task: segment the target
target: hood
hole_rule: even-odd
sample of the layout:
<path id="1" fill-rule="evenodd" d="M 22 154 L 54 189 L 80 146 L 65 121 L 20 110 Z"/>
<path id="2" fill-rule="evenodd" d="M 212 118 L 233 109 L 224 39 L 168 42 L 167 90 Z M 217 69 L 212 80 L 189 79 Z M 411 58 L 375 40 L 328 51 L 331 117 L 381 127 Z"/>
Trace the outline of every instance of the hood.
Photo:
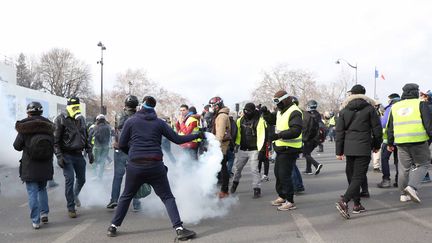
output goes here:
<path id="1" fill-rule="evenodd" d="M 350 95 L 342 104 L 340 110 L 346 108 L 350 110 L 360 110 L 369 105 L 375 106 L 376 104 L 375 100 L 374 100 L 370 98 L 365 95 L 361 94 L 356 94 L 354 95 Z"/>
<path id="2" fill-rule="evenodd" d="M 222 108 L 217 112 L 220 113 L 226 113 L 228 116 L 230 111 L 228 107 L 224 107 Z"/>
<path id="3" fill-rule="evenodd" d="M 54 133 L 54 125 L 47 119 L 43 117 L 39 116 L 34 116 L 36 117 L 30 117 L 17 122 L 16 121 L 15 128 L 19 133 L 24 134 L 33 134 L 37 133 L 52 134 Z"/>
<path id="4" fill-rule="evenodd" d="M 140 109 L 135 115 L 142 119 L 147 120 L 156 120 L 157 118 L 157 116 L 154 110 L 152 109 Z"/>

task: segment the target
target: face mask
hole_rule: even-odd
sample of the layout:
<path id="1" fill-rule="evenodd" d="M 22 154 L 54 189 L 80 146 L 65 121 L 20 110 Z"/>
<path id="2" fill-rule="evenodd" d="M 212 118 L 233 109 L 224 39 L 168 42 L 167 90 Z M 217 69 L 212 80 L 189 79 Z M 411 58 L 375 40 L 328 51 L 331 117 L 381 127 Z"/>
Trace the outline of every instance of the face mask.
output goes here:
<path id="1" fill-rule="evenodd" d="M 283 102 L 280 102 L 277 104 L 277 108 L 281 111 L 283 110 L 285 106 L 284 106 Z"/>
<path id="2" fill-rule="evenodd" d="M 66 108 L 68 116 L 75 119 L 78 119 L 81 115 L 80 105 L 78 104 L 74 104 L 76 105 L 68 105 Z"/>
<path id="3" fill-rule="evenodd" d="M 209 111 L 210 113 L 214 113 L 214 109 L 211 107 L 210 106 Z"/>

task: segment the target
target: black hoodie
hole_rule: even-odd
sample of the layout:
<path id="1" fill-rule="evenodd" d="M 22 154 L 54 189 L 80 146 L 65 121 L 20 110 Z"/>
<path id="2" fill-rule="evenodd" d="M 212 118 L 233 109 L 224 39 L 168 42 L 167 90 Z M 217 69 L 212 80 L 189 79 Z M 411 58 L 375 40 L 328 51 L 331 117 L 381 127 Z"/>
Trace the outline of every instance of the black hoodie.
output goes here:
<path id="1" fill-rule="evenodd" d="M 336 125 L 336 155 L 355 156 L 371 156 L 371 150 L 380 148 L 382 141 L 382 129 L 379 117 L 374 107 L 375 103 L 373 100 L 364 95 L 358 94 L 349 96 L 343 103 Z"/>

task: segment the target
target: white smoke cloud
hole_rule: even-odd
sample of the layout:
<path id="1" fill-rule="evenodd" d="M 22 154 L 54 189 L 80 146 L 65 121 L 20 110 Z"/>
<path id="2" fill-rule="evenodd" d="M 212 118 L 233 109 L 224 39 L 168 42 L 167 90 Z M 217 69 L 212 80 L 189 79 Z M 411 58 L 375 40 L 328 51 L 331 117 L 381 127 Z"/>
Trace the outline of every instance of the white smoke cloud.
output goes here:
<path id="1" fill-rule="evenodd" d="M 217 181 L 216 175 L 221 167 L 220 163 L 223 156 L 220 149 L 220 144 L 215 138 L 213 134 L 206 133 L 208 144 L 208 148 L 206 152 L 200 156 L 198 161 L 188 158 L 187 155 L 175 153 L 177 161 L 173 164 L 166 155 L 165 163 L 168 168 L 168 175 L 172 192 L 176 198 L 176 202 L 182 219 L 185 223 L 192 224 L 197 224 L 202 220 L 208 218 L 221 217 L 225 215 L 229 212 L 230 207 L 238 202 L 238 197 L 231 197 L 221 200 L 217 198 L 218 189 L 216 185 Z M 82 206 L 88 208 L 105 207 L 108 203 L 110 199 L 113 174 L 113 169 L 105 171 L 104 177 L 102 181 L 92 180 L 93 175 L 91 170 L 87 167 L 87 181 L 82 190 L 80 195 L 80 199 Z M 143 216 L 148 217 L 167 217 L 166 210 L 159 197 L 158 198 L 153 191 L 148 197 L 141 199 L 142 211 Z"/>
<path id="2" fill-rule="evenodd" d="M 13 143 L 16 137 L 17 133 L 15 129 L 15 117 L 12 116 L 11 112 L 11 108 L 9 106 L 11 102 L 5 94 L 3 85 L 0 85 L 0 132 L 2 139 L 2 144 L 0 147 L 0 166 L 15 167 L 19 167 L 20 152 L 15 151 L 13 147 Z"/>

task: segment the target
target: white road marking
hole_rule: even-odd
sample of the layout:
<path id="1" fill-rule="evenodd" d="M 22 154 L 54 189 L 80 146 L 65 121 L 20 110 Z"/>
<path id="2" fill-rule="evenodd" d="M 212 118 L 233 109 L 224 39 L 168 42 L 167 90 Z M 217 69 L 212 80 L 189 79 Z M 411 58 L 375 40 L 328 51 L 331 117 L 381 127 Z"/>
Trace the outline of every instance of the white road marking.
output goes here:
<path id="1" fill-rule="evenodd" d="M 48 196 L 50 194 L 58 188 L 58 186 L 52 189 L 47 191 Z M 28 202 L 24 203 L 18 206 L 21 208 L 26 207 L 28 206 Z"/>
<path id="2" fill-rule="evenodd" d="M 374 201 L 391 211 L 394 212 L 398 213 L 408 218 L 412 221 L 426 228 L 432 229 L 432 223 L 429 221 L 427 221 L 420 219 L 412 214 L 409 213 L 398 208 L 393 208 L 395 207 L 382 201 L 378 200 L 375 199 Z M 405 202 L 407 204 L 412 203 L 414 202 Z"/>
<path id="3" fill-rule="evenodd" d="M 66 232 L 54 241 L 52 242 L 55 243 L 65 243 L 71 240 L 77 236 L 79 234 L 86 229 L 93 223 L 97 220 L 95 219 L 87 219 L 70 230 Z"/>
<path id="4" fill-rule="evenodd" d="M 312 225 L 302 214 L 292 213 L 292 217 L 293 217 L 295 223 L 301 232 L 306 242 L 313 243 L 323 243 L 325 242 L 314 228 Z"/>

